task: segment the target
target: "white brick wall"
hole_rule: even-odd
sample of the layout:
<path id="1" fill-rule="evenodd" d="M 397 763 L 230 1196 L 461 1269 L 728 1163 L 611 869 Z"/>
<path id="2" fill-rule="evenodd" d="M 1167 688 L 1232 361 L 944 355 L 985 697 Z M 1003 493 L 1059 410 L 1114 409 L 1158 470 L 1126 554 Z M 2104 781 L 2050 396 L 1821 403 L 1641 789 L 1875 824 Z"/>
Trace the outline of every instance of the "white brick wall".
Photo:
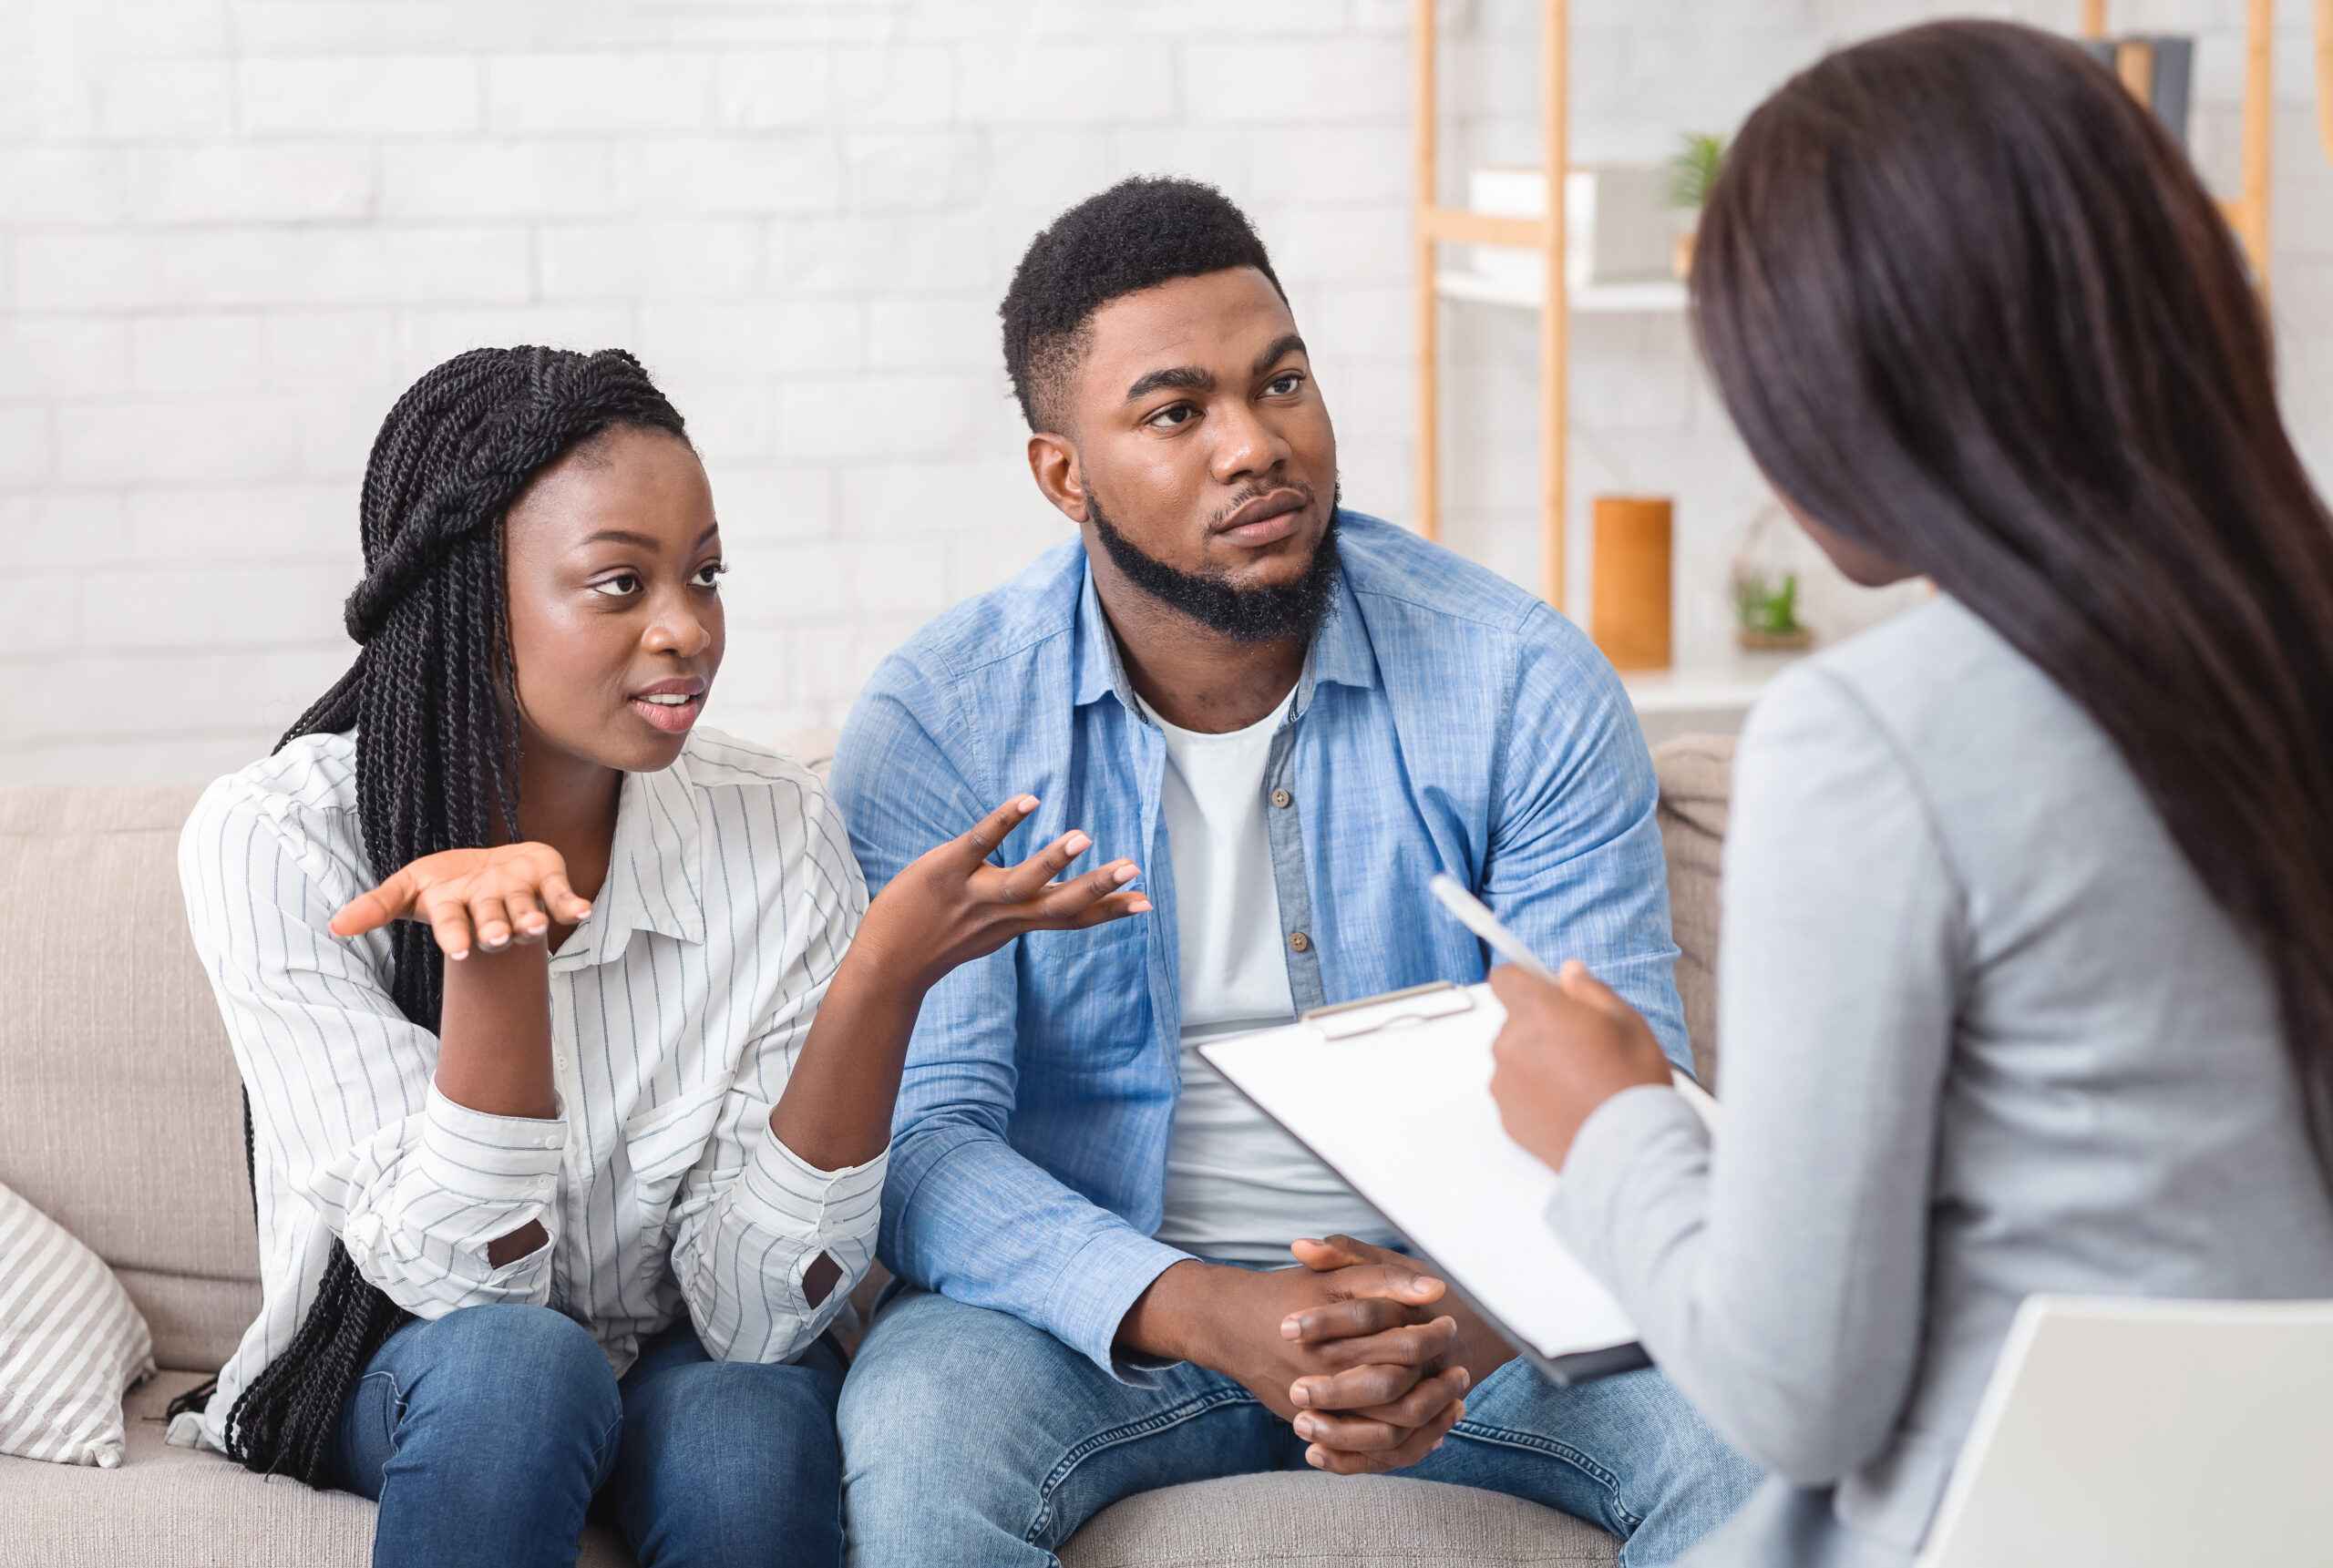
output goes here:
<path id="1" fill-rule="evenodd" d="M 1170 8 L 1066 0 L 21 0 L 0 9 L 0 782 L 200 777 L 248 761 L 346 664 L 338 606 L 355 572 L 355 486 L 378 419 L 414 375 L 463 346 L 527 341 L 633 347 L 666 382 L 706 452 L 734 561 L 732 657 L 714 721 L 751 734 L 839 718 L 873 662 L 938 609 L 1004 579 L 1066 529 L 1033 491 L 996 349 L 995 302 L 1028 237 L 1063 206 L 1126 172 L 1174 170 L 1217 180 L 1251 210 L 1279 260 L 1338 418 L 1350 502 L 1402 519 L 1413 508 L 1408 0 L 1197 0 Z M 1579 159 L 1665 158 L 1680 130 L 1727 128 L 1774 81 L 1830 42 L 1939 10 L 1914 0 L 1575 0 L 1574 152 Z M 1681 646 L 1689 657 L 1723 643 L 1722 567 L 1763 492 L 1697 371 L 1680 320 L 1581 317 L 1575 332 L 1573 495 L 1653 488 L 1680 498 Z M 1537 579 L 1535 332 L 1526 315 L 1446 305 L 1445 509 L 1453 542 L 1528 583 Z M 2320 474 L 2333 477 L 2333 172 L 2315 148 L 2305 6 L 2288 2 L 2278 46 L 2278 312 L 2291 421 Z M 1444 0 L 1446 194 L 1471 162 L 1538 158 L 1536 0 Z M 2200 30 L 2198 157 L 2224 184 L 2235 169 L 2237 0 L 2117 0 L 2118 23 Z M 2070 27 L 2074 0 L 2019 0 L 1979 7 Z"/>

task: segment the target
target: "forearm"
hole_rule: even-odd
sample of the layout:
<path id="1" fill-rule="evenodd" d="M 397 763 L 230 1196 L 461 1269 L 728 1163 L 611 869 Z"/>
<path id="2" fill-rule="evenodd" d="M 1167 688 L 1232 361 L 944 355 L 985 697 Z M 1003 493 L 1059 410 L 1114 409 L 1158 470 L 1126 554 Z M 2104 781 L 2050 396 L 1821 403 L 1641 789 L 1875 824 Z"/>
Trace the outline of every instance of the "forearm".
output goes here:
<path id="1" fill-rule="evenodd" d="M 844 957 L 827 989 L 769 1122 L 773 1133 L 801 1160 L 822 1170 L 838 1170 L 871 1162 L 887 1148 L 905 1059 L 925 989 L 920 982 L 898 980 L 865 948 L 855 945 Z"/>
<path id="2" fill-rule="evenodd" d="M 485 1114 L 549 1120 L 558 1114 L 551 1062 L 547 954 L 541 944 L 525 944 L 495 953 L 475 948 L 466 960 L 446 962 L 437 1081 L 440 1092 L 461 1106 Z"/>
<path id="3" fill-rule="evenodd" d="M 465 960 L 446 962 L 437 1081 L 440 1094 L 457 1104 L 484 1114 L 548 1120 L 558 1114 L 551 1061 L 547 948 L 529 942 L 493 953 L 476 948 Z M 498 1267 L 527 1255 L 549 1241 L 541 1224 L 531 1221 L 488 1244 L 488 1261 Z"/>

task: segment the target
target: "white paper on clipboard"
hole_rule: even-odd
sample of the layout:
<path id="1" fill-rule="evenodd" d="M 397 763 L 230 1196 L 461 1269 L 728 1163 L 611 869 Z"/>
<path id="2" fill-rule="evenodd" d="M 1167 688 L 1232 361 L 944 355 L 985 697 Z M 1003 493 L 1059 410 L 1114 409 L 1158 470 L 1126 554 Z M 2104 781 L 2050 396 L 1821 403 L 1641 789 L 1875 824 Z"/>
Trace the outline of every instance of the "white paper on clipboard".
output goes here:
<path id="1" fill-rule="evenodd" d="M 1489 1093 L 1493 1042 L 1506 1017 L 1487 986 L 1427 988 L 1316 1014 L 1290 1026 L 1208 1042 L 1198 1049 L 1209 1064 L 1345 1180 L 1505 1334 L 1559 1381 L 1574 1381 L 1646 1365 L 1628 1314 L 1548 1229 L 1542 1216 L 1559 1183 L 1555 1173 L 1508 1138 Z M 1697 1086 L 1679 1081 L 1706 1120 L 1714 1105 Z"/>

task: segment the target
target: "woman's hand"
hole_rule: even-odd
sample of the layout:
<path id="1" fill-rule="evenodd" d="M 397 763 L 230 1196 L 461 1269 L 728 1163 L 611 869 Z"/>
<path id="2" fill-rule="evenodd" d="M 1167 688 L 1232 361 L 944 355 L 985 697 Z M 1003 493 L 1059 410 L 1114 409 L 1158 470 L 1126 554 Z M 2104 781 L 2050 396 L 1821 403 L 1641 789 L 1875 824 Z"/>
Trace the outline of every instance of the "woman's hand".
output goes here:
<path id="1" fill-rule="evenodd" d="M 1506 965 L 1492 971 L 1488 983 L 1508 1013 L 1493 1050 L 1496 1065 L 1490 1090 L 1510 1137 L 1553 1169 L 1560 1170 L 1581 1126 L 1604 1102 L 1631 1087 L 1672 1083 L 1670 1066 L 1649 1026 L 1630 1006 L 1575 960 L 1565 963 L 1554 985 L 1523 968 Z"/>
<path id="2" fill-rule="evenodd" d="M 966 961 L 987 955 L 1024 932 L 1043 929 L 1081 929 L 1151 911 L 1150 900 L 1127 886 L 1139 873 L 1132 860 L 1117 860 L 1064 882 L 1060 875 L 1092 845 L 1083 831 L 1066 834 L 1017 866 L 999 868 L 986 859 L 1040 803 L 1025 794 L 996 810 L 959 837 L 929 852 L 901 870 L 871 903 L 853 947 L 922 989 Z"/>
<path id="3" fill-rule="evenodd" d="M 408 917 L 427 923 L 448 960 L 465 960 L 474 944 L 489 953 L 544 940 L 553 918 L 570 927 L 590 915 L 591 906 L 570 886 L 562 856 L 547 844 L 529 842 L 491 847 L 447 850 L 416 859 L 376 887 L 351 901 L 334 917 L 329 928 L 335 937 L 353 938 Z"/>

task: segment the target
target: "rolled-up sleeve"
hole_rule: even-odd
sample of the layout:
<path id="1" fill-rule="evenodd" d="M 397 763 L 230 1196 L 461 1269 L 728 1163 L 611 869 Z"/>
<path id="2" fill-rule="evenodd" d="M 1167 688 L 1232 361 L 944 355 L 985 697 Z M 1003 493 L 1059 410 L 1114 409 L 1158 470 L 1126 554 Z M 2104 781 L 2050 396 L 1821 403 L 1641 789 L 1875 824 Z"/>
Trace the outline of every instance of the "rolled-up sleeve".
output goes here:
<path id="1" fill-rule="evenodd" d="M 434 1087 L 435 1036 L 407 1020 L 385 986 L 386 940 L 377 936 L 346 943 L 328 934 L 330 917 L 358 888 L 353 873 L 321 856 L 297 827 L 216 785 L 199 804 L 181 837 L 180 866 L 195 947 L 210 978 L 250 1100 L 262 1190 L 311 1205 L 341 1238 L 361 1275 L 406 1311 L 427 1319 L 475 1303 L 547 1301 L 551 1244 L 497 1267 L 487 1257 L 489 1244 L 534 1222 L 558 1237 L 557 1181 L 568 1132 L 563 1115 L 542 1121 L 482 1114 L 449 1101 Z"/>
<path id="2" fill-rule="evenodd" d="M 426 1317 L 483 1302 L 541 1303 L 548 1298 L 550 1258 L 560 1230 L 556 1191 L 566 1133 L 565 1121 L 515 1118 L 478 1112 L 447 1099 L 432 1082 L 421 1114 L 322 1172 L 314 1188 L 321 1196 L 343 1175 L 336 1228 L 358 1271 L 406 1310 Z M 486 1255 L 489 1244 L 531 1223 L 542 1225 L 548 1242 L 498 1267 Z"/>
<path id="3" fill-rule="evenodd" d="M 790 1362 L 816 1341 L 847 1307 L 848 1295 L 873 1263 L 889 1151 L 864 1163 L 829 1172 L 812 1165 L 786 1146 L 769 1126 L 774 1105 L 867 907 L 867 892 L 839 817 L 827 795 L 804 790 L 802 795 L 767 803 L 779 818 L 789 814 L 803 825 L 790 859 L 777 883 L 786 888 L 778 1002 L 753 1042 L 714 1118 L 711 1139 L 682 1184 L 675 1206 L 673 1266 L 703 1344 L 718 1359 Z M 808 1297 L 806 1276 L 821 1255 L 831 1258 L 840 1276 L 816 1302 Z"/>

